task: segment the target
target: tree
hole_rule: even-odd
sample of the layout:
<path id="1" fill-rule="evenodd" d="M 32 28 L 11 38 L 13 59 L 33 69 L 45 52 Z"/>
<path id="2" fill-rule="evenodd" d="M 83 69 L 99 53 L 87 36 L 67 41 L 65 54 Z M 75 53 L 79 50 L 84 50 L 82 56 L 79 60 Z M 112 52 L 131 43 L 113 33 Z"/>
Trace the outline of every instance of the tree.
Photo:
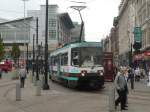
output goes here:
<path id="1" fill-rule="evenodd" d="M 4 47 L 3 40 L 4 39 L 0 38 L 0 62 L 4 57 L 4 52 L 5 54 Z"/>
<path id="2" fill-rule="evenodd" d="M 11 54 L 12 57 L 16 65 L 17 59 L 19 59 L 20 55 L 20 51 L 19 46 L 15 43 L 13 43 Z"/>

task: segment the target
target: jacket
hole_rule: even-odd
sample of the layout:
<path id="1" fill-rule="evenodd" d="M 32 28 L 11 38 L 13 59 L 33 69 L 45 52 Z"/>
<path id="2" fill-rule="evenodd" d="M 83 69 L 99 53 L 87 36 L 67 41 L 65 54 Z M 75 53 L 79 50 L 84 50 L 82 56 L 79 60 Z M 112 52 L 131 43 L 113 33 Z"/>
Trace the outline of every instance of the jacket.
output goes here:
<path id="1" fill-rule="evenodd" d="M 124 75 L 120 73 L 118 73 L 115 78 L 115 88 L 118 90 L 125 90 L 127 85 L 127 83 Z"/>

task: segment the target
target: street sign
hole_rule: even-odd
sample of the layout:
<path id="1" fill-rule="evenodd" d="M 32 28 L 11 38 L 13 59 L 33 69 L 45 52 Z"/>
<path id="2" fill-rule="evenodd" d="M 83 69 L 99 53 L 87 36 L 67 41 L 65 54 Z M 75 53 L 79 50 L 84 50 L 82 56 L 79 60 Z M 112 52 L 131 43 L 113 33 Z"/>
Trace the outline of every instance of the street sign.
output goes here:
<path id="1" fill-rule="evenodd" d="M 133 31 L 134 35 L 134 40 L 135 42 L 139 42 L 140 43 L 142 39 L 142 32 L 141 27 L 134 27 L 134 33 Z"/>

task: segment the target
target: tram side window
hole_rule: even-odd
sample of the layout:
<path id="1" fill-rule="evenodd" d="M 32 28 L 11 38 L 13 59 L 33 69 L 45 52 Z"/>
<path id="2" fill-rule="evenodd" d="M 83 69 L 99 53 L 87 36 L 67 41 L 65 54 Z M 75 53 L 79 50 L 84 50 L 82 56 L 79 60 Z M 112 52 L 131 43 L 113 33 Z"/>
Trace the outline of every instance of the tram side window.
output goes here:
<path id="1" fill-rule="evenodd" d="M 52 57 L 51 60 L 51 64 L 54 65 L 54 57 Z"/>
<path id="2" fill-rule="evenodd" d="M 79 65 L 79 58 L 78 53 L 79 52 L 75 51 L 73 52 L 72 53 L 72 65 Z"/>
<path id="3" fill-rule="evenodd" d="M 62 54 L 61 57 L 61 65 L 67 65 L 68 63 L 68 53 L 64 53 L 66 54 Z"/>
<path id="4" fill-rule="evenodd" d="M 67 65 L 68 63 L 68 53 L 64 54 L 64 65 Z"/>
<path id="5" fill-rule="evenodd" d="M 64 55 L 61 55 L 60 59 L 61 57 L 61 65 L 63 65 L 64 61 L 63 63 L 64 57 Z"/>
<path id="6" fill-rule="evenodd" d="M 54 57 L 54 65 L 56 66 L 58 64 L 59 60 L 58 61 L 58 56 Z"/>

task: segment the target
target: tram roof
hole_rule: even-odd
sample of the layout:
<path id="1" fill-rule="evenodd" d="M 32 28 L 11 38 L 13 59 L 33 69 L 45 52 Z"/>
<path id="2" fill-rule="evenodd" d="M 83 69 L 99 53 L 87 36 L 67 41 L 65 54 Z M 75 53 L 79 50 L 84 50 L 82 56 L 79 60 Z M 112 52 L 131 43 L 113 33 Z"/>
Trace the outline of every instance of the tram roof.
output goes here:
<path id="1" fill-rule="evenodd" d="M 66 51 L 68 48 L 72 48 L 83 47 L 102 47 L 102 46 L 101 42 L 79 42 L 81 43 L 78 42 L 76 43 L 71 43 L 66 45 L 61 48 L 59 48 L 51 52 L 52 53 L 56 52 L 54 53 L 57 54 L 58 54 L 58 53 Z"/>

